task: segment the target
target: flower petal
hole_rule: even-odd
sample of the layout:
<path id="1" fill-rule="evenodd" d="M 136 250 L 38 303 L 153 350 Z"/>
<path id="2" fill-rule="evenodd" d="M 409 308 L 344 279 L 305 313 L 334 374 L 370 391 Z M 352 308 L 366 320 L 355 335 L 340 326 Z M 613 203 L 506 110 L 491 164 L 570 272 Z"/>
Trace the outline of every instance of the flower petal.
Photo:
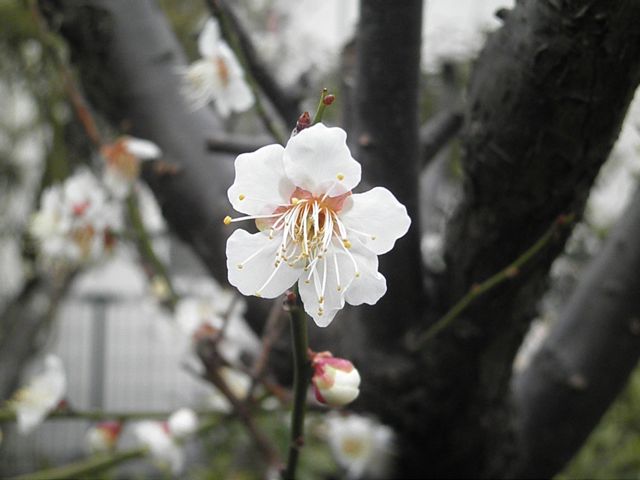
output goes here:
<path id="1" fill-rule="evenodd" d="M 387 289 L 385 277 L 378 272 L 378 260 L 377 255 L 373 254 L 358 242 L 354 242 L 350 252 L 358 266 L 358 273 L 345 290 L 345 300 L 352 305 L 360 305 L 364 303 L 371 305 L 375 304 L 386 292 Z"/>
<path id="2" fill-rule="evenodd" d="M 255 234 L 251 234 L 244 230 L 238 229 L 228 238 L 226 250 L 229 282 L 245 295 L 257 295 L 267 298 L 274 298 L 283 293 L 294 284 L 302 272 L 301 268 L 292 268 L 285 262 L 280 262 L 278 267 L 273 266 L 281 242 L 278 236 L 270 238 L 268 234 L 260 232 Z"/>
<path id="3" fill-rule="evenodd" d="M 161 149 L 154 143 L 150 141 L 133 137 L 126 137 L 124 140 L 125 146 L 129 153 L 141 160 L 159 158 L 162 154 Z"/>
<path id="4" fill-rule="evenodd" d="M 234 209 L 240 212 L 250 215 L 271 214 L 280 204 L 288 203 L 288 197 L 295 188 L 293 184 L 286 178 L 282 162 L 283 147 L 275 144 L 263 147 L 254 152 L 240 155 L 235 159 L 235 167 L 236 175 L 234 183 L 228 190 L 228 197 Z"/>
<path id="5" fill-rule="evenodd" d="M 376 187 L 366 192 L 352 195 L 345 200 L 343 209 L 340 215 L 340 219 L 347 228 L 347 232 L 350 238 L 355 236 L 371 251 L 377 254 L 383 254 L 392 249 L 396 240 L 406 234 L 409 228 L 411 221 L 406 209 L 395 197 L 390 191 L 382 187 Z"/>
<path id="6" fill-rule="evenodd" d="M 295 185 L 316 195 L 324 195 L 337 196 L 352 190 L 361 180 L 361 166 L 352 156 L 346 144 L 346 132 L 338 127 L 329 128 L 320 123 L 304 130 L 289 140 L 284 153 L 284 168 L 287 175 Z"/>
<path id="7" fill-rule="evenodd" d="M 298 284 L 300 294 L 305 310 L 313 319 L 318 326 L 324 327 L 329 325 L 338 311 L 344 307 L 344 293 L 347 283 L 353 278 L 355 270 L 352 262 L 339 251 L 330 249 L 318 263 L 314 275 L 309 272 L 303 272 Z M 340 277 L 340 286 L 337 282 Z M 324 282 L 324 290 L 322 287 Z"/>
<path id="8" fill-rule="evenodd" d="M 198 46 L 199 52 L 202 57 L 211 57 L 217 55 L 220 38 L 220 29 L 217 21 L 213 18 L 209 18 L 199 36 L 198 41 Z"/>

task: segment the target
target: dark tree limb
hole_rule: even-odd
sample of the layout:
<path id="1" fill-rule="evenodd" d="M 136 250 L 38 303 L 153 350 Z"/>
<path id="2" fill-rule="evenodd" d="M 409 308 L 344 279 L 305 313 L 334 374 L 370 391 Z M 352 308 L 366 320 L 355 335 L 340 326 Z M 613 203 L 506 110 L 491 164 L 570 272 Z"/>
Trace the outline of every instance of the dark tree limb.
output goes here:
<path id="1" fill-rule="evenodd" d="M 264 93 L 286 124 L 292 128 L 301 112 L 300 107 L 301 98 L 286 91 L 278 82 L 259 56 L 247 30 L 243 25 L 230 2 L 223 0 L 205 0 L 213 15 L 218 16 L 223 15 L 228 19 L 236 35 L 243 52 L 250 73 L 259 85 Z"/>
<path id="2" fill-rule="evenodd" d="M 453 108 L 439 112 L 422 125 L 419 132 L 421 153 L 421 160 L 423 169 L 440 152 L 461 129 L 463 122 L 463 113 L 461 108 L 453 107 Z"/>
<path id="3" fill-rule="evenodd" d="M 505 16 L 504 26 L 490 37 L 478 60 L 470 84 L 465 119 L 463 168 L 467 177 L 463 197 L 456 216 L 448 223 L 446 253 L 448 272 L 441 280 L 437 304 L 444 312 L 474 284 L 488 278 L 524 251 L 533 238 L 539 238 L 559 214 L 581 214 L 593 180 L 615 141 L 628 106 L 640 79 L 640 4 L 633 1 L 577 1 L 520 2 Z M 512 426 L 513 418 L 508 397 L 512 361 L 546 283 L 546 274 L 552 261 L 562 249 L 562 238 L 508 284 L 489 295 L 435 341 L 430 342 L 422 353 L 413 386 L 405 386 L 413 396 L 395 407 L 414 414 L 405 418 L 395 417 L 404 433 L 403 473 L 414 476 L 418 472 L 435 476 L 478 476 L 505 475 L 516 455 Z M 426 318 L 433 321 L 439 314 Z"/>
<path id="4" fill-rule="evenodd" d="M 423 5 L 421 0 L 408 0 L 394 4 L 392 9 L 385 0 L 361 0 L 360 15 L 356 44 L 356 81 L 353 91 L 353 103 L 355 110 L 354 131 L 349 133 L 357 151 L 354 157 L 362 163 L 364 181 L 373 185 L 385 185 L 405 205 L 412 220 L 412 226 L 406 236 L 398 241 L 393 251 L 380 258 L 380 269 L 387 279 L 388 291 L 368 317 L 367 327 L 389 347 L 401 336 L 403 329 L 417 321 L 422 304 L 422 284 L 419 242 L 418 182 L 419 164 L 418 105 L 418 87 Z"/>
<path id="5" fill-rule="evenodd" d="M 602 251 L 583 273 L 577 287 L 552 330 L 527 370 L 514 379 L 514 394 L 519 421 L 521 444 L 521 457 L 513 473 L 514 477 L 548 478 L 557 473 L 578 449 L 625 384 L 640 355 L 640 246 L 637 240 L 640 236 L 640 189 L 608 240 Z"/>

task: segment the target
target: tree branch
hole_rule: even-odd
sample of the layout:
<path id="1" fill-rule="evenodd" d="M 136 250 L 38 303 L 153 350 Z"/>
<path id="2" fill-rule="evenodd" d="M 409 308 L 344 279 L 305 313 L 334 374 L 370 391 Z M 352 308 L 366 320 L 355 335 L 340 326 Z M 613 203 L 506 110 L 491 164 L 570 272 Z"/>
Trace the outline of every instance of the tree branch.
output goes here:
<path id="1" fill-rule="evenodd" d="M 442 111 L 432 117 L 420 129 L 419 133 L 420 139 L 422 168 L 429 164 L 442 148 L 447 145 L 452 138 L 460 131 L 463 123 L 463 113 L 461 109 L 457 107 Z"/>
<path id="2" fill-rule="evenodd" d="M 418 218 L 419 137 L 418 132 L 418 85 L 422 23 L 422 0 L 409 0 L 397 3 L 391 9 L 385 0 L 362 0 L 360 4 L 360 19 L 357 36 L 356 84 L 353 90 L 355 111 L 354 130 L 349 140 L 355 143 L 355 158 L 362 163 L 365 183 L 387 186 L 406 207 L 413 221 L 410 231 L 397 244 L 393 251 L 380 258 L 381 270 L 387 279 L 388 291 L 368 315 L 367 326 L 387 347 L 392 348 L 393 340 L 400 337 L 404 329 L 418 320 L 422 302 L 422 284 Z M 391 317 L 396 322 L 388 322 Z"/>
<path id="3" fill-rule="evenodd" d="M 547 478 L 557 473 L 578 449 L 625 384 L 640 355 L 640 246 L 637 241 L 640 236 L 640 190 L 638 190 L 624 216 L 608 239 L 602 251 L 587 268 L 560 317 L 528 369 L 514 379 L 514 396 L 518 411 L 522 454 L 513 476 Z"/>

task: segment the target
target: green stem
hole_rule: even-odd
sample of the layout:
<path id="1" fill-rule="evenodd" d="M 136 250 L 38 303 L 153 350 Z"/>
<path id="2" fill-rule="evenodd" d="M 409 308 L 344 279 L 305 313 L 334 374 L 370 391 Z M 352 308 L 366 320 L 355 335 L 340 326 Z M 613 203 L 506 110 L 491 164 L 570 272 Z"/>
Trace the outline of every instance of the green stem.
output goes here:
<path id="1" fill-rule="evenodd" d="M 151 264 L 155 275 L 160 276 L 167 286 L 169 291 L 169 298 L 164 302 L 173 310 L 179 298 L 174 289 L 166 267 L 156 254 L 153 248 L 151 239 L 144 225 L 139 206 L 136 192 L 132 190 L 126 201 L 128 214 L 132 225 L 134 235 L 138 249 L 143 258 Z"/>
<path id="2" fill-rule="evenodd" d="M 307 355 L 308 348 L 307 325 L 307 320 L 305 312 L 298 303 L 290 309 L 290 317 L 294 363 L 294 401 L 291 420 L 291 432 L 287 466 L 283 473 L 283 480 L 294 480 L 300 451 L 304 443 L 304 422 L 306 406 L 306 399 L 310 374 L 310 367 Z"/>
<path id="3" fill-rule="evenodd" d="M 323 88 L 318 106 L 312 122 L 312 126 L 322 121 L 323 116 L 327 106 L 324 101 L 326 96 L 328 95 L 328 88 Z"/>
<path id="4" fill-rule="evenodd" d="M 75 410 L 66 410 L 52 411 L 45 420 L 80 419 L 91 421 L 119 421 L 123 422 L 128 421 L 144 419 L 167 419 L 173 412 L 152 411 L 112 412 L 97 410 Z M 16 420 L 16 415 L 15 411 L 9 408 L 0 409 L 0 423 L 12 422 Z M 209 411 L 196 411 L 197 416 L 210 415 Z"/>
<path id="5" fill-rule="evenodd" d="M 147 455 L 148 451 L 146 447 L 140 447 L 112 454 L 106 454 L 98 455 L 82 461 L 58 467 L 41 470 L 36 472 L 14 477 L 13 480 L 55 480 L 81 478 L 86 478 L 133 459 L 142 458 Z"/>
<path id="6" fill-rule="evenodd" d="M 463 297 L 443 316 L 413 342 L 416 350 L 423 346 L 424 344 L 448 326 L 474 301 L 483 294 L 510 279 L 518 275 L 520 268 L 528 262 L 534 257 L 551 241 L 555 234 L 560 228 L 573 222 L 574 214 L 564 216 L 560 216 L 545 233 L 528 249 L 506 267 L 483 282 L 472 286 L 468 293 Z"/>
<path id="7" fill-rule="evenodd" d="M 123 451 L 107 454 L 96 455 L 90 458 L 77 462 L 61 466 L 46 469 L 12 478 L 11 480 L 58 480 L 86 478 L 96 475 L 118 465 L 134 459 L 144 458 L 150 453 L 148 447 L 137 447 Z M 204 423 L 197 429 L 192 438 L 199 437 L 210 431 L 220 423 L 214 419 Z M 175 441 L 179 444 L 183 444 L 184 440 L 180 439 Z"/>

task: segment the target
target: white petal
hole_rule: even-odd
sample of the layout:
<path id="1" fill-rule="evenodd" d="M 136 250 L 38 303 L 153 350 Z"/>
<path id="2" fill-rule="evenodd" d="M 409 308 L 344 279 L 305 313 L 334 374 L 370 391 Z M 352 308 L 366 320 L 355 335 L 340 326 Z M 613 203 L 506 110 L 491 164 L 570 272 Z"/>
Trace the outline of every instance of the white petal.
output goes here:
<path id="1" fill-rule="evenodd" d="M 235 161 L 236 178 L 233 184 L 228 190 L 228 197 L 234 209 L 240 212 L 251 215 L 268 214 L 273 213 L 279 204 L 289 203 L 289 197 L 295 188 L 285 175 L 282 158 L 284 148 L 279 145 L 275 144 L 263 147 L 254 152 L 239 155 Z"/>
<path id="2" fill-rule="evenodd" d="M 243 112 L 249 110 L 253 105 L 255 101 L 254 96 L 246 81 L 241 77 L 238 77 L 231 79 L 226 91 L 226 100 L 229 104 L 232 110 L 238 112 Z"/>
<path id="3" fill-rule="evenodd" d="M 284 167 L 287 175 L 295 185 L 309 191 L 315 195 L 322 195 L 327 193 L 331 196 L 337 196 L 351 190 L 361 181 L 361 166 L 352 156 L 346 144 L 346 132 L 338 127 L 329 128 L 319 123 L 304 130 L 289 140 L 284 153 Z"/>
<path id="4" fill-rule="evenodd" d="M 216 109 L 220 116 L 226 119 L 230 114 L 232 110 L 231 106 L 228 99 L 223 95 L 216 95 L 214 104 Z"/>
<path id="5" fill-rule="evenodd" d="M 340 219 L 347 228 L 348 237 L 356 236 L 368 249 L 377 254 L 383 254 L 392 249 L 396 240 L 406 234 L 409 228 L 411 221 L 406 209 L 395 197 L 390 191 L 382 187 L 376 187 L 364 193 L 351 195 L 345 200 L 342 212 L 340 214 Z M 349 232 L 349 228 L 354 229 L 361 233 Z"/>
<path id="6" fill-rule="evenodd" d="M 213 18 L 209 18 L 198 38 L 198 46 L 199 52 L 202 57 L 211 57 L 217 55 L 218 49 L 218 44 L 220 41 L 220 29 L 217 20 Z"/>
<path id="7" fill-rule="evenodd" d="M 361 244 L 354 242 L 350 252 L 358 266 L 358 271 L 360 275 L 354 278 L 346 290 L 345 295 L 345 300 L 352 305 L 360 305 L 364 303 L 371 305 L 375 304 L 386 292 L 387 289 L 385 277 L 378 272 L 378 261 L 377 256 L 366 249 Z"/>
<path id="8" fill-rule="evenodd" d="M 124 140 L 126 149 L 134 156 L 141 160 L 159 158 L 162 154 L 161 149 L 154 143 L 150 141 L 133 137 L 126 137 Z"/>
<path id="9" fill-rule="evenodd" d="M 306 312 L 310 315 L 318 326 L 325 327 L 329 325 L 339 310 L 344 307 L 344 290 L 350 280 L 354 277 L 355 269 L 351 261 L 342 252 L 335 250 L 331 247 L 322 260 L 318 260 L 315 275 L 309 276 L 309 272 L 303 272 L 298 283 L 300 295 Z M 338 276 L 336 272 L 336 261 L 337 259 L 340 282 L 340 290 L 338 290 Z M 324 293 L 322 289 L 323 280 L 325 284 Z M 320 302 L 320 297 L 323 297 L 323 303 Z M 326 267 L 326 281 L 324 278 Z"/>
<path id="10" fill-rule="evenodd" d="M 260 232 L 255 234 L 251 234 L 244 230 L 238 229 L 228 238 L 226 250 L 229 282 L 245 295 L 259 295 L 266 298 L 274 298 L 283 293 L 294 284 L 303 269 L 290 267 L 286 262 L 280 262 L 274 276 L 276 253 L 281 244 L 279 236 L 270 239 L 267 233 Z M 250 260 L 245 261 L 254 254 L 256 255 Z M 242 269 L 237 266 L 243 264 Z"/>

